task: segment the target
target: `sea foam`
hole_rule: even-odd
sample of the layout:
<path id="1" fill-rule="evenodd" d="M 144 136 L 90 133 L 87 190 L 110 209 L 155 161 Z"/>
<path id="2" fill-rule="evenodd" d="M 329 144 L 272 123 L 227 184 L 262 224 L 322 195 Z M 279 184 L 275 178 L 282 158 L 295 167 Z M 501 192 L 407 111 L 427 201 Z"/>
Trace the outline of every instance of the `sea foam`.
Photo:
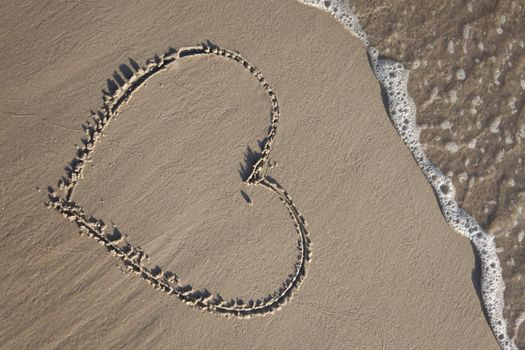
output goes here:
<path id="1" fill-rule="evenodd" d="M 455 199 L 455 189 L 450 178 L 446 177 L 426 156 L 420 141 L 420 129 L 416 123 L 416 107 L 408 92 L 407 86 L 409 73 L 400 63 L 389 59 L 380 58 L 378 50 L 371 46 L 364 31 L 349 5 L 343 0 L 297 0 L 302 3 L 326 11 L 336 18 L 345 28 L 359 39 L 366 48 L 371 66 L 380 84 L 387 103 L 388 114 L 395 128 L 407 146 L 432 187 L 438 200 L 443 214 L 448 223 L 458 232 L 468 238 L 474 246 L 481 262 L 481 292 L 486 314 L 494 334 L 503 349 L 518 349 L 513 340 L 507 334 L 507 324 L 503 316 L 505 284 L 502 275 L 501 265 L 497 256 L 494 236 L 485 231 L 474 218 L 465 211 L 461 209 Z"/>

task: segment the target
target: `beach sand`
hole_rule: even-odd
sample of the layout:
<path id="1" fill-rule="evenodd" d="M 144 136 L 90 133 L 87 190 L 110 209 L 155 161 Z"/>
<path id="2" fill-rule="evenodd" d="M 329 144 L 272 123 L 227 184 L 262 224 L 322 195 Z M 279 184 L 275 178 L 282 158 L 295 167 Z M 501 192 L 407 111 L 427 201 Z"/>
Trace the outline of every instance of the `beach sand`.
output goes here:
<path id="1" fill-rule="evenodd" d="M 524 1 L 468 1 L 414 2 L 407 6 L 407 1 L 389 1 L 387 6 L 381 6 L 382 1 L 351 1 L 370 41 L 382 54 L 401 63 L 410 70 L 409 91 L 417 107 L 417 124 L 422 128 L 421 141 L 430 160 L 453 181 L 459 205 L 475 218 L 489 234 L 494 235 L 505 284 L 504 316 L 507 321 L 507 333 L 520 348 L 525 348 L 525 324 L 521 323 L 525 317 L 525 267 L 524 240 L 525 234 L 524 205 L 525 173 L 523 169 L 523 150 L 525 133 L 525 50 Z"/>
<path id="2" fill-rule="evenodd" d="M 184 5 L 165 3 L 134 5 L 123 2 L 5 5 L 2 14 L 0 116 L 2 123 L 0 130 L 0 246 L 3 265 L 0 308 L 0 343 L 4 349 L 45 348 L 210 348 L 495 349 L 499 348 L 484 317 L 475 286 L 475 258 L 468 240 L 454 232 L 442 217 L 433 192 L 386 115 L 378 84 L 370 69 L 364 47 L 327 14 L 292 1 L 230 1 L 220 4 L 199 0 Z M 134 65 L 166 50 L 196 45 L 206 41 L 237 52 L 259 69 L 275 93 L 282 111 L 267 173 L 285 188 L 306 220 L 312 244 L 312 260 L 306 264 L 307 275 L 292 299 L 269 315 L 242 319 L 203 312 L 149 286 L 138 276 L 124 273 L 122 264 L 91 238 L 78 236 L 78 227 L 45 206 L 48 184 L 55 188 L 83 135 L 81 126 L 100 105 L 101 91 L 113 87 L 116 73 L 124 80 Z M 264 186 L 249 186 L 241 181 L 247 150 L 256 150 L 268 131 L 270 102 L 261 85 L 240 65 L 219 56 L 186 57 L 148 80 L 107 127 L 75 191 L 74 200 L 89 213 L 116 227 L 135 245 L 141 246 L 150 256 L 150 262 L 176 273 L 183 282 L 232 298 L 259 298 L 276 290 L 291 271 L 297 255 L 295 230 L 284 205 Z"/>

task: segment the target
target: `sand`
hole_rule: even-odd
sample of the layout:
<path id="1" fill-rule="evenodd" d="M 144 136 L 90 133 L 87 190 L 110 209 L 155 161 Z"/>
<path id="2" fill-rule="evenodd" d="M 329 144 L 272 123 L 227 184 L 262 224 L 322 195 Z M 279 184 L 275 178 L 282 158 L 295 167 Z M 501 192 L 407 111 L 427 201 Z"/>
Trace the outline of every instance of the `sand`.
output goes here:
<path id="1" fill-rule="evenodd" d="M 327 14 L 291 1 L 229 2 L 223 5 L 198 0 L 189 4 L 130 5 L 124 2 L 89 4 L 5 5 L 2 14 L 2 67 L 0 156 L 3 166 L 0 170 L 0 244 L 3 262 L 0 343 L 5 348 L 287 348 L 434 349 L 494 349 L 499 348 L 484 317 L 473 281 L 474 256 L 467 240 L 452 231 L 442 217 L 430 187 L 386 116 L 378 84 L 370 69 L 364 48 Z M 264 316 L 239 319 L 189 306 L 174 296 L 150 287 L 140 276 L 124 273 L 123 263 L 89 237 L 78 235 L 78 227 L 45 206 L 48 184 L 55 188 L 84 133 L 81 126 L 100 105 L 101 92 L 115 87 L 108 79 L 119 81 L 152 56 L 173 48 L 192 46 L 207 41 L 240 54 L 258 68 L 277 96 L 281 114 L 267 172 L 285 188 L 308 223 L 313 259 L 305 264 L 306 276 L 290 300 Z M 141 246 L 150 257 L 148 263 L 175 272 L 182 282 L 231 298 L 258 298 L 274 292 L 292 271 L 298 255 L 296 229 L 278 195 L 261 185 L 244 184 L 246 160 L 268 133 L 271 103 L 264 88 L 244 67 L 222 56 L 184 57 L 147 81 L 108 124 L 75 190 L 74 201 L 91 214 L 118 228 L 134 246 Z"/>
<path id="2" fill-rule="evenodd" d="M 525 180 L 523 169 L 523 142 L 525 135 L 525 50 L 523 16 L 525 1 L 442 1 L 438 3 L 428 1 L 416 2 L 407 6 L 407 1 L 389 1 L 387 6 L 381 6 L 382 1 L 366 1 L 356 0 L 352 3 L 371 42 L 384 55 L 400 62 L 410 70 L 409 91 L 415 101 L 418 112 L 417 123 L 422 128 L 421 141 L 430 160 L 453 180 L 458 203 L 478 221 L 486 231 L 495 236 L 502 273 L 506 285 L 504 315 L 507 320 L 507 332 L 510 337 L 516 336 L 516 344 L 525 349 L 525 324 L 518 324 L 525 316 L 525 257 L 523 253 L 525 224 L 523 212 Z"/>

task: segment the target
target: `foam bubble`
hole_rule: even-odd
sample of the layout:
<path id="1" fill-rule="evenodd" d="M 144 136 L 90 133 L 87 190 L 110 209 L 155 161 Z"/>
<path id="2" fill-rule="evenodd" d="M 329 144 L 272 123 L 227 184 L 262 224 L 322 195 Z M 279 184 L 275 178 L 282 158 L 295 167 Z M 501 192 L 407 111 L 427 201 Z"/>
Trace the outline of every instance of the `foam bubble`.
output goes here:
<path id="1" fill-rule="evenodd" d="M 445 147 L 448 151 L 452 153 L 456 153 L 459 149 L 459 146 L 454 142 L 451 142 L 447 143 L 446 147 Z"/>
<path id="2" fill-rule="evenodd" d="M 480 51 L 484 51 L 485 47 L 484 49 L 484 45 L 482 41 L 479 41 L 477 45 Z"/>
<path id="3" fill-rule="evenodd" d="M 514 333 L 517 334 L 518 332 L 518 330 L 521 325 L 525 320 L 525 311 L 523 311 L 517 319 L 516 319 L 514 327 Z M 523 233 L 522 231 L 521 233 Z"/>
<path id="4" fill-rule="evenodd" d="M 450 121 L 446 120 L 444 121 L 443 121 L 440 125 L 442 129 L 449 129 L 449 131 L 452 127 L 452 123 Z"/>
<path id="5" fill-rule="evenodd" d="M 499 78 L 501 74 L 501 70 L 500 72 L 499 68 L 496 68 L 495 72 L 494 73 L 494 84 L 498 86 L 500 85 Z"/>
<path id="6" fill-rule="evenodd" d="M 454 54 L 455 51 L 454 46 L 454 42 L 451 40 L 450 40 L 447 47 L 447 52 L 448 50 L 449 54 Z"/>
<path id="7" fill-rule="evenodd" d="M 455 90 L 451 90 L 447 93 L 449 94 L 450 101 L 453 105 L 454 104 L 456 103 L 458 99 L 457 95 L 457 91 Z"/>
<path id="8" fill-rule="evenodd" d="M 369 42 L 366 33 L 362 29 L 356 16 L 354 16 L 353 12 L 346 1 L 342 0 L 297 0 L 306 5 L 326 11 L 336 18 L 345 28 L 360 40 L 365 47 L 369 48 Z"/>
<path id="9" fill-rule="evenodd" d="M 521 129 L 517 132 L 517 136 L 519 136 L 521 138 L 525 138 L 525 125 L 523 125 L 519 128 Z"/>
<path id="10" fill-rule="evenodd" d="M 508 144 L 512 144 L 513 142 L 513 140 L 509 130 L 505 130 L 505 143 Z"/>
<path id="11" fill-rule="evenodd" d="M 501 121 L 501 117 L 499 117 L 491 123 L 490 130 L 493 133 L 499 133 L 499 126 Z"/>
<path id="12" fill-rule="evenodd" d="M 503 149 L 499 151 L 495 158 L 495 162 L 498 163 L 500 163 L 503 159 L 505 154 L 505 150 Z"/>
<path id="13" fill-rule="evenodd" d="M 420 142 L 420 129 L 416 122 L 416 107 L 413 100 L 408 93 L 407 85 L 409 73 L 400 63 L 389 59 L 380 59 L 378 51 L 370 45 L 365 32 L 361 28 L 358 20 L 346 3 L 340 0 L 325 1 L 315 0 L 297 0 L 303 3 L 326 11 L 333 15 L 345 28 L 361 40 L 368 52 L 370 63 L 386 97 L 388 114 L 397 131 L 410 150 L 417 163 L 430 183 L 440 204 L 443 215 L 449 224 L 459 233 L 467 237 L 474 245 L 481 263 L 481 293 L 486 312 L 492 329 L 498 341 L 503 349 L 517 349 L 514 340 L 507 335 L 507 324 L 503 316 L 505 284 L 502 277 L 501 265 L 497 255 L 494 236 L 485 231 L 474 218 L 465 211 L 461 209 L 455 199 L 455 189 L 450 178 L 446 176 L 435 166 L 428 159 Z"/>
<path id="14" fill-rule="evenodd" d="M 475 97 L 474 98 L 472 101 L 472 105 L 476 107 L 479 107 L 483 102 L 483 101 L 479 95 Z"/>
<path id="15" fill-rule="evenodd" d="M 464 70 L 462 69 L 458 69 L 456 72 L 456 79 L 461 81 L 466 79 L 466 74 Z"/>
<path id="16" fill-rule="evenodd" d="M 518 99 L 515 95 L 514 97 L 512 97 L 508 104 L 511 110 L 511 114 L 516 114 L 518 113 L 518 109 L 517 109 L 516 105 L 518 101 Z"/>
<path id="17" fill-rule="evenodd" d="M 473 27 L 469 24 L 466 24 L 463 29 L 463 37 L 465 40 L 469 39 L 470 35 L 470 31 L 472 28 Z"/>

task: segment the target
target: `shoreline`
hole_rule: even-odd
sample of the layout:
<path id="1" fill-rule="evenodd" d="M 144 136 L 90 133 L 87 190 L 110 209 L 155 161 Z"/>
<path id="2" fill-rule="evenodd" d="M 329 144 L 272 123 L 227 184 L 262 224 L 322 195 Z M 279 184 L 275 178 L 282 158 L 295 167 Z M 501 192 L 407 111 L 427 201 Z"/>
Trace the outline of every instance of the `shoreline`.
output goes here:
<path id="1" fill-rule="evenodd" d="M 418 108 L 423 107 L 424 113 L 429 113 L 428 105 L 433 103 L 434 99 L 439 100 L 440 89 L 435 87 L 428 101 L 422 104 L 421 99 L 421 90 L 429 89 L 421 86 L 421 69 L 417 75 L 420 81 L 412 82 L 412 92 L 408 89 L 408 76 L 410 71 L 418 68 L 421 63 L 418 56 L 413 56 L 409 53 L 398 54 L 412 69 L 405 68 L 401 63 L 390 59 L 381 58 L 381 52 L 369 43 L 367 34 L 363 30 L 356 15 L 346 4 L 340 1 L 323 2 L 307 0 L 303 3 L 328 12 L 332 15 L 350 32 L 360 40 L 367 50 L 372 68 L 381 85 L 386 107 L 390 117 L 400 136 L 405 142 L 411 153 L 432 186 L 444 216 L 455 231 L 467 237 L 476 247 L 477 257 L 481 262 L 481 299 L 484 305 L 483 309 L 486 314 L 495 336 L 503 348 L 514 349 L 522 344 L 519 328 L 524 318 L 520 313 L 521 301 L 520 285 L 521 273 L 520 266 L 515 266 L 514 257 L 519 264 L 520 258 L 516 251 L 521 240 L 517 221 L 512 228 L 504 225 L 498 229 L 494 228 L 496 222 L 511 221 L 504 218 L 502 213 L 496 215 L 494 222 L 487 227 L 486 218 L 488 211 L 485 205 L 485 214 L 480 214 L 479 208 L 483 208 L 483 198 L 478 198 L 478 203 L 464 203 L 465 192 L 484 192 L 480 190 L 465 189 L 462 183 L 467 173 L 462 173 L 458 180 L 449 169 L 446 176 L 430 159 L 437 159 L 439 164 L 445 164 L 445 170 L 451 168 L 457 170 L 457 162 L 450 160 L 450 166 L 443 159 L 442 151 L 436 151 L 435 147 L 440 145 L 429 143 L 428 138 L 432 133 L 425 134 L 421 142 L 420 137 L 428 125 L 418 125 L 419 119 L 428 120 L 429 116 L 418 117 L 415 101 L 411 98 L 411 93 L 416 93 Z M 372 37 L 374 41 L 373 45 L 378 45 L 386 52 L 390 53 L 389 40 L 389 34 L 385 34 L 385 40 L 378 39 L 378 35 L 386 28 L 380 23 L 376 23 L 372 20 L 365 17 L 368 25 L 373 30 Z M 473 26 L 467 22 L 463 31 L 463 54 L 467 56 L 467 48 Z M 397 39 L 403 47 L 418 48 L 417 37 L 405 33 L 409 38 Z M 434 111 L 430 110 L 430 116 L 438 120 L 443 118 L 438 109 Z M 377 14 L 370 14 L 370 8 L 360 3 L 361 9 L 370 16 L 375 18 Z M 447 121 L 441 124 L 441 128 L 446 129 L 452 128 L 454 122 Z M 470 14 L 481 10 L 476 7 L 475 11 L 471 3 L 466 6 Z M 454 44 L 451 39 L 448 46 L 449 55 L 454 53 Z M 463 209 L 463 204 L 469 210 L 473 209 L 476 218 L 482 218 L 478 222 L 470 213 Z M 514 98 L 512 114 L 518 113 L 515 105 L 518 99 Z M 496 163 L 500 162 L 505 150 L 496 157 Z M 501 189 L 500 197 L 506 198 L 505 189 Z M 414 62 L 407 62 L 405 56 L 413 57 Z M 513 143 L 508 135 L 504 143 Z M 431 151 L 429 160 L 426 154 L 429 147 Z M 449 146 L 451 142 L 445 149 L 451 152 L 455 152 Z M 415 22 L 425 20 L 424 17 L 418 17 Z M 477 129 L 481 129 L 481 123 L 478 118 Z M 491 132 L 496 133 L 498 128 L 491 127 Z M 510 283 L 510 290 L 506 291 L 506 283 Z M 399 30 L 402 34 L 406 29 L 401 26 Z M 456 195 L 456 186 L 459 186 L 459 196 Z M 510 168 L 521 164 L 521 159 Z M 441 61 L 437 60 L 438 67 L 442 68 Z M 470 159 L 466 159 L 464 164 L 466 168 Z M 457 79 L 461 81 L 465 78 L 456 75 Z M 432 37 L 436 38 L 436 31 L 432 31 Z M 476 57 L 475 62 L 480 65 L 480 59 Z M 516 40 L 513 40 L 509 47 L 511 49 Z M 483 51 L 483 43 L 477 46 Z M 512 178 L 510 182 L 512 186 L 516 184 Z M 507 80 L 512 84 L 512 75 Z M 471 183 L 474 178 L 469 178 L 469 188 Z M 427 67 L 427 61 L 423 60 L 423 65 Z M 511 14 L 516 8 L 513 3 Z M 508 26 L 516 25 L 513 20 Z M 509 236 L 512 230 L 512 236 L 508 239 L 503 239 Z M 506 230 L 503 238 L 501 230 Z M 442 136 L 437 136 L 436 141 L 440 140 Z M 470 17 L 466 11 L 463 16 Z M 476 148 L 470 144 L 469 143 L 468 148 Z M 413 24 L 403 23 L 407 27 Z M 519 132 L 516 137 L 519 144 Z M 415 6 L 410 11 L 416 12 Z M 510 60 L 510 53 L 505 60 Z M 498 34 L 504 33 L 500 28 Z M 506 205 L 496 202 L 498 206 Z M 427 47 L 435 48 L 428 43 Z M 470 20 L 477 22 L 475 17 Z M 456 90 L 451 90 L 455 96 Z M 516 206 L 503 201 L 510 206 Z M 523 48 L 522 40 L 519 45 Z M 476 96 L 477 102 L 481 97 Z M 425 85 L 429 84 L 425 78 Z M 501 15 L 504 20 L 507 16 Z M 482 78 L 477 82 L 481 84 Z M 476 115 L 475 110 L 470 111 Z M 484 153 L 483 146 L 480 151 Z M 455 158 L 461 159 L 461 155 Z M 505 130 L 507 136 L 509 131 Z M 375 21 L 380 22 L 376 17 Z"/>

